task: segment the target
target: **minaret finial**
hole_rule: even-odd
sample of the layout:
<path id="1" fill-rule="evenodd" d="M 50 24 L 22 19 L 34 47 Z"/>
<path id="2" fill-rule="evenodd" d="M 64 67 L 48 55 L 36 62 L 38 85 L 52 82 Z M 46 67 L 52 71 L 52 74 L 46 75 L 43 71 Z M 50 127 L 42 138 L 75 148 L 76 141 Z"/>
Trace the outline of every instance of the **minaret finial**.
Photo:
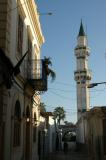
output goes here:
<path id="1" fill-rule="evenodd" d="M 79 32 L 78 37 L 81 36 L 85 36 L 85 33 L 82 21 L 82 18 L 81 21 Z"/>

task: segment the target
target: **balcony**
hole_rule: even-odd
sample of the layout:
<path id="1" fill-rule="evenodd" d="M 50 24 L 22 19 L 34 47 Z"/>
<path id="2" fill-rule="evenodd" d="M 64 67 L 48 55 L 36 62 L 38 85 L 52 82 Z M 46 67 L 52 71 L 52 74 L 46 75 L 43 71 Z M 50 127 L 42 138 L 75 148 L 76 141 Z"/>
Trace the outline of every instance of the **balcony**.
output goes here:
<path id="1" fill-rule="evenodd" d="M 32 59 L 34 60 L 30 59 L 32 60 L 26 60 L 24 64 L 24 67 L 25 79 L 27 79 L 27 83 L 30 84 L 35 91 L 47 91 L 47 76 L 45 67 L 43 63 L 43 60 L 38 60 Z"/>
<path id="2" fill-rule="evenodd" d="M 91 70 L 85 69 L 83 70 L 78 70 L 74 72 L 74 76 L 76 81 L 81 80 L 91 80 Z"/>

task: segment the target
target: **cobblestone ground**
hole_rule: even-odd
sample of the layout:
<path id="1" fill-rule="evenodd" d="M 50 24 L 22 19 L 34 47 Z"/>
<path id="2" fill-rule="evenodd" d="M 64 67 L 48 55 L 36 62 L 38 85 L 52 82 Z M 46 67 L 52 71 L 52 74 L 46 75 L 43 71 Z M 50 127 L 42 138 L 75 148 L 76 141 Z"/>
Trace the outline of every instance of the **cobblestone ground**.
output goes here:
<path id="1" fill-rule="evenodd" d="M 91 158 L 87 155 L 85 153 L 75 152 L 69 152 L 66 154 L 65 154 L 62 152 L 57 152 L 53 154 L 52 154 L 47 157 L 46 156 L 46 160 L 91 160 Z"/>

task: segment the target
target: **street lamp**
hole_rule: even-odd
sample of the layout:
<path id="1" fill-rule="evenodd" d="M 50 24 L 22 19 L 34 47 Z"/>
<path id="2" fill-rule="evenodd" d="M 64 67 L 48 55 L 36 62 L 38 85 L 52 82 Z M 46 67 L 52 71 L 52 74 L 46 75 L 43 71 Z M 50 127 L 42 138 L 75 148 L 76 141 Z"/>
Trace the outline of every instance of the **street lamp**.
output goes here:
<path id="1" fill-rule="evenodd" d="M 98 85 L 99 84 L 106 84 L 106 82 L 101 82 L 99 83 L 92 83 L 87 86 L 87 88 L 92 88 Z"/>
<path id="2" fill-rule="evenodd" d="M 38 15 L 48 15 L 50 16 L 54 13 L 49 12 L 45 13 L 47 12 L 43 13 L 38 13 Z"/>

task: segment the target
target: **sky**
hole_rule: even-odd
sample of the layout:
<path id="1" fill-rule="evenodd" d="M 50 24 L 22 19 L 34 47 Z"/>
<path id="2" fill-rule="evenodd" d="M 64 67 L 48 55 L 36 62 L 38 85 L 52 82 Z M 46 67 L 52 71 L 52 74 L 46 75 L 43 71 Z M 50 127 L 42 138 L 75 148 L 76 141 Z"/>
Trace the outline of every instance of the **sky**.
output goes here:
<path id="1" fill-rule="evenodd" d="M 76 83 L 74 79 L 74 72 L 76 69 L 76 58 L 74 54 L 74 49 L 77 44 L 77 37 L 79 30 L 81 20 L 82 18 L 84 28 L 88 38 L 88 45 L 91 50 L 89 58 L 89 68 L 92 72 L 92 78 L 91 83 L 98 82 L 105 82 L 106 80 L 106 21 L 106 0 L 47 0 L 35 0 L 38 6 L 38 10 L 40 14 L 40 20 L 43 34 L 45 38 L 45 42 L 41 48 L 41 57 L 51 57 L 52 61 L 52 68 L 56 73 L 56 79 L 53 83 L 49 77 L 48 87 L 48 91 L 41 95 L 41 100 L 45 103 L 47 111 L 54 111 L 55 107 L 62 106 L 66 112 L 66 119 L 64 120 L 75 123 L 77 120 L 77 114 L 76 87 Z M 91 89 L 90 90 L 90 107 L 99 106 L 106 106 L 106 84 L 103 84 Z M 45 15 L 42 13 L 47 13 L 52 11 L 52 16 Z"/>

